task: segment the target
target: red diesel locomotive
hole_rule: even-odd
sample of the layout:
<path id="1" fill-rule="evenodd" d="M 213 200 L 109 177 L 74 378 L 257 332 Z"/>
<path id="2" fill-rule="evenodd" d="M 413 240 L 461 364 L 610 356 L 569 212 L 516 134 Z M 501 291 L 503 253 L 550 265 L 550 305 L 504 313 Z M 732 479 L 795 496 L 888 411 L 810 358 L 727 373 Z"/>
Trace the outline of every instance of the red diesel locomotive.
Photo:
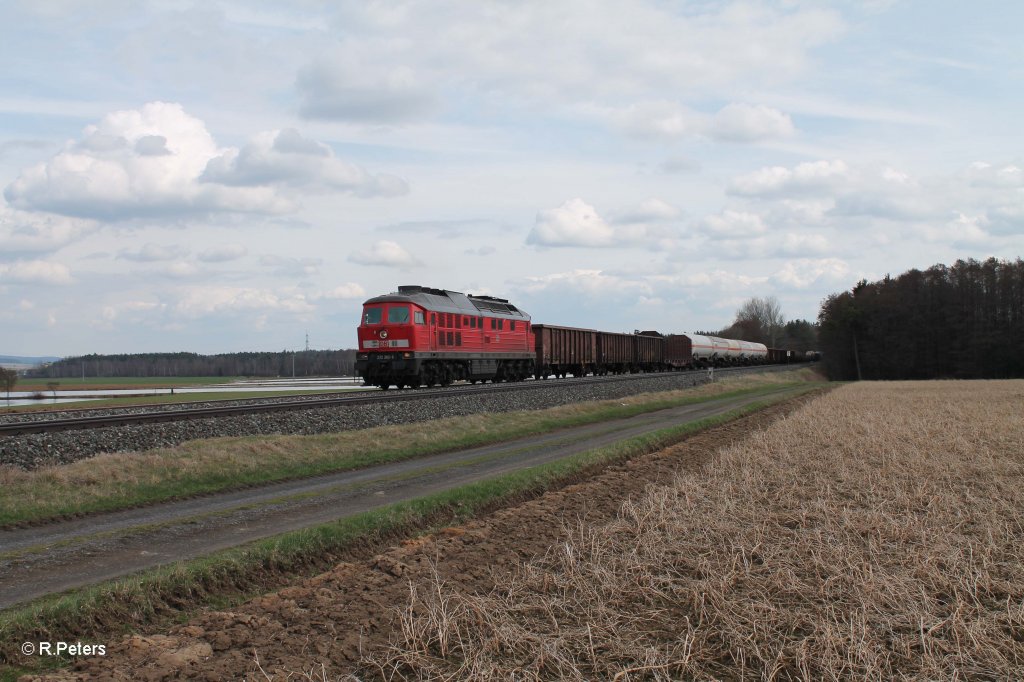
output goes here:
<path id="1" fill-rule="evenodd" d="M 364 303 L 362 320 L 358 330 L 359 349 L 357 353 L 356 372 L 369 384 L 383 388 L 440 384 L 446 386 L 459 379 L 471 381 L 518 381 L 534 374 L 533 336 L 530 316 L 505 300 L 488 296 L 477 296 L 418 286 L 401 286 L 397 293 L 372 298 Z"/>
<path id="2" fill-rule="evenodd" d="M 625 334 L 550 325 L 532 325 L 530 316 L 505 300 L 419 286 L 400 286 L 398 292 L 366 300 L 358 335 L 356 370 L 366 383 L 383 389 L 451 384 L 454 380 L 483 381 L 519 381 L 533 375 L 537 379 L 555 376 L 659 371 L 728 364 L 757 364 L 772 360 L 769 349 L 761 344 L 695 335 L 663 335 L 653 331 Z"/>

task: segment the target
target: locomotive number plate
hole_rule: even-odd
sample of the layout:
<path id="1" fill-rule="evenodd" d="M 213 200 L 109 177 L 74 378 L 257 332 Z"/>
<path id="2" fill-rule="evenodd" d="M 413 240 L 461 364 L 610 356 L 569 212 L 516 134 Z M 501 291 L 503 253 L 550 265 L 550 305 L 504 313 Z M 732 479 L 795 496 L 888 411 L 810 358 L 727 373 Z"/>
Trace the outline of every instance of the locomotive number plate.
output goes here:
<path id="1" fill-rule="evenodd" d="M 396 340 L 366 340 L 362 343 L 364 348 L 409 348 L 409 340 L 405 339 L 398 339 Z"/>

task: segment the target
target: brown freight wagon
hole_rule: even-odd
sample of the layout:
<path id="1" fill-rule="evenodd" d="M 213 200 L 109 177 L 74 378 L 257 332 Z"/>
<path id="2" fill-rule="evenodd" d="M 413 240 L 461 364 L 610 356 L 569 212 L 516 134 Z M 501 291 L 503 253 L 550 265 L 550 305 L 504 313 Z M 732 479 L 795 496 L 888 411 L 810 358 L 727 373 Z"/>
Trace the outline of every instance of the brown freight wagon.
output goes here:
<path id="1" fill-rule="evenodd" d="M 634 350 L 633 335 L 629 334 L 606 332 L 597 332 L 597 361 L 599 372 L 603 374 L 611 373 L 616 374 L 628 372 L 633 364 Z"/>
<path id="2" fill-rule="evenodd" d="M 664 340 L 660 335 L 647 335 L 638 333 L 633 335 L 633 371 L 642 371 L 646 372 L 659 371 L 663 368 Z"/>
<path id="3" fill-rule="evenodd" d="M 535 378 L 540 379 L 553 374 L 563 378 L 568 374 L 582 376 L 594 371 L 597 359 L 597 332 L 593 330 L 547 325 L 533 325 L 536 355 L 535 366 Z"/>
<path id="4" fill-rule="evenodd" d="M 689 336 L 685 335 L 672 334 L 665 337 L 665 350 L 664 359 L 667 366 L 673 369 L 691 368 L 694 364 L 692 350 L 692 341 Z"/>

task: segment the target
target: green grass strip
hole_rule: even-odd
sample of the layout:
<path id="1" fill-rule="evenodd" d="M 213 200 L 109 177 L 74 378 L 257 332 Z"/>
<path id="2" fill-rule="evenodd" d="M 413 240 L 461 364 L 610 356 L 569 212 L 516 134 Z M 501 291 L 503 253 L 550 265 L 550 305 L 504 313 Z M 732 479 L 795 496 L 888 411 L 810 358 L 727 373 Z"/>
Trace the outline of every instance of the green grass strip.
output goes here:
<path id="1" fill-rule="evenodd" d="M 659 430 L 606 447 L 413 500 L 399 503 L 318 526 L 284 534 L 205 557 L 152 570 L 130 577 L 38 600 L 0 613 L 0 641 L 14 647 L 19 642 L 91 637 L 93 642 L 112 643 L 115 635 L 151 623 L 170 619 L 183 620 L 203 606 L 226 607 L 283 585 L 280 576 L 314 575 L 346 549 L 359 544 L 374 543 L 419 529 L 430 530 L 466 520 L 509 503 L 533 497 L 598 468 L 667 447 L 690 434 L 743 417 L 768 406 L 820 388 L 819 384 L 746 405 L 723 414 Z M 16 661 L 25 664 L 20 654 L 0 648 L 0 663 L 9 667 L 0 670 L 0 680 L 14 679 L 29 669 L 11 666 Z M 121 623 L 120 628 L 112 631 L 108 623 Z"/>
<path id="2" fill-rule="evenodd" d="M 739 389 L 714 395 L 661 397 L 654 393 L 650 400 L 627 405 L 602 400 L 570 414 L 560 413 L 565 408 L 492 414 L 473 422 L 474 415 L 371 429 L 304 436 L 282 435 L 217 438 L 187 442 L 175 447 L 135 455 L 125 454 L 111 466 L 111 476 L 97 475 L 85 485 L 80 478 L 63 479 L 58 473 L 11 474 L 0 500 L 0 526 L 123 509 L 260 485 L 357 469 L 444 452 L 476 447 L 576 426 L 620 419 L 673 407 L 767 393 L 820 383 L 786 382 Z M 96 460 L 87 459 L 67 466 L 89 474 L 97 465 Z M 117 476 L 133 467 L 138 471 L 138 481 L 117 480 Z M 207 460 L 193 467 L 191 460 L 202 456 Z M 427 438 L 439 432 L 446 434 L 440 440 Z"/>

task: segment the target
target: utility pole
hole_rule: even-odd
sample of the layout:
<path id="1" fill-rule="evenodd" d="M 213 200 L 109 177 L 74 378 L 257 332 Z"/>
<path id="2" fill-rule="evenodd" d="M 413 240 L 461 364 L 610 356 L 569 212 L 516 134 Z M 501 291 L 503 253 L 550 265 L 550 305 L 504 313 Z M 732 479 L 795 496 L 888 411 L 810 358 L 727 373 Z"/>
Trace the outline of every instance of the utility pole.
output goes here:
<path id="1" fill-rule="evenodd" d="M 305 334 L 305 342 L 304 365 L 304 374 L 308 377 L 309 371 L 309 340 L 308 329 Z"/>

